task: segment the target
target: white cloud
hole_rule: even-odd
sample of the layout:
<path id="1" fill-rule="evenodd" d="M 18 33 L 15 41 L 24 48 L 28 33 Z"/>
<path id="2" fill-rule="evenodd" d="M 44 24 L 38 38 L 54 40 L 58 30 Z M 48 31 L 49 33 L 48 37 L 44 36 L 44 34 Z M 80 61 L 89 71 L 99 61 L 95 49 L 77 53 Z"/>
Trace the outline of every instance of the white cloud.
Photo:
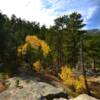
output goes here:
<path id="1" fill-rule="evenodd" d="M 22 17 L 20 18 L 25 19 L 31 21 L 36 21 L 42 23 L 40 24 L 45 24 L 49 26 L 49 25 L 53 24 L 53 19 L 56 17 L 51 14 L 53 11 L 53 9 L 44 9 L 42 4 L 41 1 L 42 0 L 0 0 L 0 9 L 3 13 L 8 15 L 10 18 L 12 14 L 14 14 L 18 17 Z"/>
<path id="2" fill-rule="evenodd" d="M 58 2 L 60 0 L 47 0 L 51 3 L 54 4 Z"/>
<path id="3" fill-rule="evenodd" d="M 0 0 L 0 9 L 3 13 L 8 15 L 10 18 L 12 14 L 14 14 L 18 17 L 22 17 L 20 18 L 25 19 L 31 21 L 35 21 L 40 22 L 41 25 L 46 24 L 48 26 L 53 24 L 53 20 L 58 16 L 62 16 L 63 15 L 72 13 L 73 11 L 77 11 L 82 14 L 84 19 L 86 23 L 91 17 L 96 9 L 96 6 L 92 6 L 91 8 L 88 4 L 85 9 L 85 6 L 84 6 L 87 0 L 85 0 L 82 4 L 82 1 L 76 2 L 76 0 L 48 0 L 46 1 L 52 4 L 52 7 L 48 8 L 44 8 L 44 6 L 42 2 L 44 1 L 42 0 Z M 58 11 L 61 10 L 60 12 Z M 64 8 L 64 12 L 63 10 Z"/>
<path id="4" fill-rule="evenodd" d="M 87 24 L 88 21 L 92 16 L 96 10 L 98 8 L 96 6 L 92 7 L 88 8 L 88 9 L 84 14 L 84 20 Z"/>

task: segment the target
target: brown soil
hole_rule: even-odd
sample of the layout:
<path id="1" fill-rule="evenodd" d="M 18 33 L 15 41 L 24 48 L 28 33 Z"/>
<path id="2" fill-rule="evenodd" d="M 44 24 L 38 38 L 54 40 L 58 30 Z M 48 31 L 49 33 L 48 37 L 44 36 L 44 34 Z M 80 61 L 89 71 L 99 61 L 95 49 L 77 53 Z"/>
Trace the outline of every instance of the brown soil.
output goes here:
<path id="1" fill-rule="evenodd" d="M 100 76 L 96 77 L 89 77 L 88 80 L 90 84 L 90 86 L 89 86 L 92 93 L 94 97 L 99 98 L 100 100 Z"/>
<path id="2" fill-rule="evenodd" d="M 0 84 L 0 93 L 7 89 L 7 88 L 1 81 Z"/>

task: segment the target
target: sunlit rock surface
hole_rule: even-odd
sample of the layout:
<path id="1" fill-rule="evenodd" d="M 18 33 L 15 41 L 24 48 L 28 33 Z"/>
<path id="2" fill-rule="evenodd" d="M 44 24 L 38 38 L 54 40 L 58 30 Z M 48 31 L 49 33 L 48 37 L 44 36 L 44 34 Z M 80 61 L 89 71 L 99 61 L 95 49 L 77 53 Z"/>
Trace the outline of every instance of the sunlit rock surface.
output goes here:
<path id="1" fill-rule="evenodd" d="M 62 93 L 65 91 L 61 88 L 58 88 L 54 86 L 44 82 L 39 82 L 34 79 L 33 80 L 31 79 L 25 78 L 27 79 L 22 79 L 18 77 L 16 77 L 8 79 L 6 84 L 9 84 L 9 88 L 1 93 L 0 94 L 0 100 L 43 100 L 40 98 L 47 96 L 45 95 L 52 94 Z M 47 99 L 42 99 L 45 100 Z"/>

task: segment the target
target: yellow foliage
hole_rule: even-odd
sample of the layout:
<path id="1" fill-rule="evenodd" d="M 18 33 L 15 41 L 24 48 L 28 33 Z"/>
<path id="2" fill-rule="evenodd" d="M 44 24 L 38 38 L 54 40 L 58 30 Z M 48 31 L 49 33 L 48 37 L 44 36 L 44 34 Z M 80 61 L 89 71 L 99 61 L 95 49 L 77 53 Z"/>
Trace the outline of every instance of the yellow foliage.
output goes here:
<path id="1" fill-rule="evenodd" d="M 32 35 L 28 35 L 27 37 L 26 35 L 25 44 L 24 45 L 20 45 L 18 48 L 18 50 L 17 50 L 19 54 L 25 55 L 27 53 L 28 45 L 32 46 L 30 47 L 34 49 L 39 49 L 40 48 L 43 52 L 44 57 L 46 54 L 47 56 L 50 51 L 50 49 L 46 42 L 45 43 L 42 39 L 41 41 L 37 36 Z"/>
<path id="2" fill-rule="evenodd" d="M 23 44 L 25 45 L 21 45 L 17 48 L 18 54 L 19 56 L 20 54 L 25 55 L 27 53 L 28 43 Z"/>
<path id="3" fill-rule="evenodd" d="M 22 55 L 26 54 L 28 46 L 28 43 L 25 43 L 23 46 L 22 51 Z"/>
<path id="4" fill-rule="evenodd" d="M 20 45 L 17 49 L 19 55 L 22 51 L 22 49 L 23 45 Z"/>
<path id="5" fill-rule="evenodd" d="M 31 45 L 32 47 L 36 49 L 37 48 L 40 46 L 41 46 L 40 41 L 36 36 L 32 36 L 28 35 L 28 37 L 27 35 L 25 41 Z"/>
<path id="6" fill-rule="evenodd" d="M 48 45 L 43 41 L 41 41 L 41 48 L 43 52 L 43 55 L 48 55 L 48 54 L 50 51 L 50 49 Z"/>
<path id="7" fill-rule="evenodd" d="M 62 67 L 61 68 L 61 73 L 59 73 L 60 78 L 63 80 L 63 83 L 69 85 L 73 85 L 75 80 L 74 80 L 73 76 L 73 72 L 72 72 L 71 68 L 70 68 L 66 66 Z"/>
<path id="8" fill-rule="evenodd" d="M 63 81 L 63 83 L 69 86 L 74 86 L 76 90 L 78 90 L 85 89 L 84 78 L 83 76 L 80 76 L 79 79 L 77 79 L 74 77 L 72 69 L 66 66 L 62 67 L 61 68 L 61 72 L 59 74 L 60 77 Z"/>
<path id="9" fill-rule="evenodd" d="M 85 89 L 84 77 L 81 75 L 79 78 L 79 80 L 76 80 L 76 82 L 75 86 L 77 90 Z"/>
<path id="10" fill-rule="evenodd" d="M 35 70 L 35 71 L 40 72 L 41 68 L 41 63 L 39 59 L 38 62 L 37 60 L 34 64 L 33 62 L 33 66 Z"/>
<path id="11" fill-rule="evenodd" d="M 64 81 L 67 79 L 72 77 L 72 73 L 71 69 L 66 66 L 62 67 L 61 68 L 61 73 L 59 74 L 60 78 Z"/>

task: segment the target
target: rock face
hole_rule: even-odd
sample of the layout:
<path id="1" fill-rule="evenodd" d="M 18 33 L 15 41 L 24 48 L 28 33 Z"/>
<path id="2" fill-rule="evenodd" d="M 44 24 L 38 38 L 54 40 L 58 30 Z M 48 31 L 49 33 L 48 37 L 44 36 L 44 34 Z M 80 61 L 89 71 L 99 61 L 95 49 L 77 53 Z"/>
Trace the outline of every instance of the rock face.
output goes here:
<path id="1" fill-rule="evenodd" d="M 58 99 L 52 99 L 55 100 L 66 100 L 68 99 L 60 98 Z"/>
<path id="2" fill-rule="evenodd" d="M 77 97 L 69 100 L 100 100 L 98 99 L 97 99 L 87 95 L 88 94 L 82 94 Z"/>
<path id="3" fill-rule="evenodd" d="M 97 99 L 87 95 L 88 94 L 83 94 L 79 95 L 79 96 L 75 98 L 69 99 L 67 100 L 100 100 L 100 99 Z M 53 99 L 56 100 L 66 100 L 68 99 L 60 98 L 58 99 Z"/>
<path id="4" fill-rule="evenodd" d="M 1 93 L 0 94 L 0 100 L 50 100 L 48 99 L 44 98 L 47 96 L 47 97 L 49 96 L 53 97 L 51 96 L 58 96 L 59 94 L 63 94 L 65 96 L 64 90 L 62 88 L 58 88 L 51 85 L 47 83 L 43 82 L 39 82 L 33 79 L 33 80 L 24 79 L 17 77 L 13 77 L 15 78 L 8 79 L 6 83 L 8 85 L 9 83 L 9 88 Z M 54 98 L 50 99 L 51 100 L 54 100 L 52 99 Z M 67 93 L 66 96 L 67 98 Z"/>
<path id="5" fill-rule="evenodd" d="M 68 96 L 64 91 L 62 88 L 58 88 L 54 86 L 44 82 L 40 82 L 35 79 L 29 77 L 25 78 L 13 77 L 15 78 L 11 78 L 7 80 L 5 84 L 7 84 L 7 87 L 9 84 L 9 88 L 6 90 L 0 93 L 0 100 L 99 100 L 97 99 L 96 99 L 85 94 L 82 94 L 75 98 L 70 99 L 66 99 L 68 98 Z"/>

